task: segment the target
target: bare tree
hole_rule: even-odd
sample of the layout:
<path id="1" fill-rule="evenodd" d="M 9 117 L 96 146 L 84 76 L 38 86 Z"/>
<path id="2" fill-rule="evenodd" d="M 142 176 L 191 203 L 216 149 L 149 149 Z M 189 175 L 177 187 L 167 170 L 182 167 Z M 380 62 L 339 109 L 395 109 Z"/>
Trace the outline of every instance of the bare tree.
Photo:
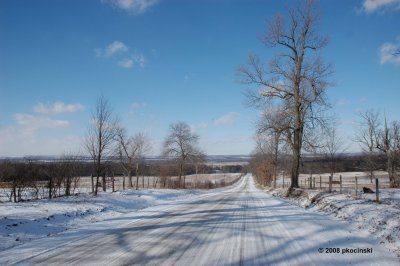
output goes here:
<path id="1" fill-rule="evenodd" d="M 264 45 L 279 48 L 280 52 L 270 61 L 268 69 L 257 56 L 250 54 L 247 65 L 239 67 L 239 74 L 243 83 L 256 86 L 257 92 L 249 91 L 248 98 L 255 102 L 278 103 L 285 111 L 286 117 L 288 122 L 283 130 L 286 141 L 290 144 L 292 152 L 291 187 L 299 187 L 298 180 L 302 149 L 314 127 L 323 122 L 322 112 L 328 105 L 325 99 L 325 92 L 329 84 L 327 78 L 332 72 L 330 66 L 325 64 L 322 59 L 318 56 L 318 52 L 328 43 L 327 38 L 318 34 L 316 28 L 318 20 L 312 0 L 306 0 L 303 5 L 289 10 L 289 25 L 287 26 L 283 17 L 278 14 L 269 22 L 267 32 L 263 38 Z"/>
<path id="2" fill-rule="evenodd" d="M 185 165 L 190 157 L 197 156 L 202 153 L 198 147 L 199 136 L 191 131 L 190 126 L 183 122 L 179 122 L 175 124 L 171 124 L 169 129 L 169 133 L 164 141 L 163 150 L 163 155 L 165 156 L 174 158 L 178 165 L 179 169 L 179 185 L 182 186 L 182 176 L 184 177 L 183 188 L 185 188 Z"/>
<path id="3" fill-rule="evenodd" d="M 400 139 L 400 122 L 396 121 L 392 122 L 389 127 L 385 116 L 384 126 L 379 132 L 378 136 L 377 145 L 377 149 L 385 153 L 387 161 L 387 170 L 391 187 L 396 187 L 400 185 L 397 175 L 397 166 L 399 157 Z"/>
<path id="4" fill-rule="evenodd" d="M 378 134 L 380 126 L 379 116 L 379 112 L 370 109 L 363 112 L 360 112 L 359 115 L 361 122 L 358 128 L 356 135 L 356 140 L 361 147 L 365 155 L 364 159 L 368 173 L 369 172 L 371 184 L 374 177 L 374 171 L 377 167 L 374 156 L 377 151 L 377 146 Z"/>
<path id="5" fill-rule="evenodd" d="M 135 135 L 134 136 L 132 140 L 132 146 L 136 148 L 135 161 L 135 165 L 136 185 L 136 189 L 138 189 L 139 175 L 140 173 L 139 168 L 141 163 L 144 159 L 145 155 L 147 155 L 151 150 L 150 140 L 149 139 L 147 135 L 143 133 L 139 133 Z M 144 174 L 142 177 L 142 186 L 144 189 Z"/>
<path id="6" fill-rule="evenodd" d="M 198 151 L 198 153 L 193 155 L 189 157 L 190 162 L 195 166 L 195 174 L 197 175 L 199 171 L 199 166 L 202 164 L 206 163 L 207 160 L 206 155 L 204 152 L 200 151 Z"/>
<path id="7" fill-rule="evenodd" d="M 136 182 L 136 190 L 138 189 L 139 177 L 139 167 L 141 162 L 144 158 L 151 150 L 151 145 L 150 140 L 145 133 L 138 133 L 131 137 L 128 137 L 125 129 L 120 127 L 117 134 L 118 146 L 118 153 L 120 160 L 122 166 L 128 175 L 128 186 L 133 188 L 132 175 L 135 170 Z M 143 177 L 143 184 L 144 182 L 144 175 Z"/>
<path id="8" fill-rule="evenodd" d="M 271 176 L 271 170 L 270 168 L 272 159 L 271 152 L 271 147 L 275 146 L 270 136 L 264 133 L 258 133 L 255 137 L 255 141 L 256 145 L 252 155 L 251 163 L 250 168 L 252 168 L 253 173 L 259 178 L 258 182 L 262 183 L 266 185 L 270 181 L 268 177 Z M 276 185 L 275 179 L 273 184 Z"/>
<path id="9" fill-rule="evenodd" d="M 265 142 L 265 144 L 258 143 L 257 145 L 261 152 L 265 152 L 271 155 L 271 161 L 273 168 L 273 187 L 276 188 L 276 183 L 278 168 L 278 159 L 280 150 L 280 146 L 282 142 L 283 133 L 288 126 L 288 121 L 285 114 L 285 110 L 278 108 L 269 108 L 264 111 L 257 125 L 258 136 L 265 136 L 258 139 L 258 142 L 261 141 Z M 266 145 L 266 148 L 261 148 L 261 145 Z"/>
<path id="10" fill-rule="evenodd" d="M 340 154 L 344 153 L 347 149 L 347 148 L 344 144 L 344 140 L 337 133 L 337 131 L 333 124 L 330 126 L 326 127 L 323 133 L 324 138 L 322 142 L 323 142 L 322 151 L 326 158 L 328 162 L 328 166 L 330 171 L 330 175 L 333 177 L 334 173 L 336 172 L 336 168 L 337 164 Z"/>
<path id="11" fill-rule="evenodd" d="M 79 177 L 79 170 L 80 164 L 79 159 L 79 155 L 70 154 L 66 154 L 62 156 L 61 155 L 61 159 L 58 164 L 58 175 L 60 176 L 63 183 L 65 196 L 70 196 L 74 189 L 74 180 Z"/>
<path id="12" fill-rule="evenodd" d="M 92 174 L 92 193 L 97 196 L 99 179 L 102 175 L 102 187 L 104 192 L 106 189 L 104 166 L 103 162 L 106 157 L 112 154 L 117 126 L 117 119 L 113 115 L 112 108 L 102 94 L 97 100 L 95 109 L 92 113 L 92 118 L 84 141 L 84 145 L 92 160 L 94 175 Z M 94 176 L 96 177 L 96 182 L 94 185 Z"/>
<path id="13" fill-rule="evenodd" d="M 400 180 L 398 180 L 397 172 L 400 156 L 400 122 L 394 121 L 388 125 L 388 123 L 385 115 L 384 124 L 382 128 L 379 115 L 379 112 L 372 110 L 367 110 L 367 111 L 360 113 L 362 123 L 356 139 L 359 142 L 367 156 L 366 157 L 367 166 L 371 177 L 371 182 L 374 175 L 374 171 L 377 166 L 375 162 L 374 155 L 379 152 L 385 153 L 386 159 L 386 166 L 391 187 L 396 187 L 400 185 Z"/>

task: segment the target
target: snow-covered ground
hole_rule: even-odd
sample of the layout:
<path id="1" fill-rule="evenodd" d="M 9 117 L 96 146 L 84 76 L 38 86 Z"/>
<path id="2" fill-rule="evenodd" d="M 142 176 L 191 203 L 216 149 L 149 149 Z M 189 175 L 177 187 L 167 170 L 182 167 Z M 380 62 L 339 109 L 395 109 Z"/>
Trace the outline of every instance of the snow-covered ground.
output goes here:
<path id="1" fill-rule="evenodd" d="M 212 193 L 217 193 L 220 189 L 204 190 L 156 189 L 150 189 L 136 190 L 132 189 L 121 192 L 119 191 L 113 193 L 107 192 L 100 192 L 96 198 L 87 194 L 81 194 L 78 196 L 55 198 L 51 200 L 36 200 L 16 203 L 8 202 L 0 203 L 0 251 L 10 248 L 35 239 L 47 237 L 69 230 L 112 218 L 123 214 L 157 205 L 162 205 L 180 199 L 188 199 L 200 195 Z M 241 174 L 232 174 L 232 176 L 238 176 Z"/>
<path id="2" fill-rule="evenodd" d="M 135 212 L 120 214 L 106 220 L 61 233 L 53 237 L 34 240 L 14 248 L 0 251 L 0 265 L 154 265 L 398 265 L 399 261 L 394 254 L 390 253 L 367 233 L 351 227 L 349 223 L 323 214 L 297 207 L 256 188 L 252 177 L 248 174 L 233 186 L 197 195 L 183 196 L 179 199 L 167 202 Z"/>
<path id="3" fill-rule="evenodd" d="M 367 232 L 360 230 L 350 223 L 310 209 L 304 209 L 257 189 L 251 175 L 247 175 L 230 187 L 202 191 L 196 190 L 171 190 L 127 191 L 123 193 L 102 193 L 97 197 L 68 198 L 54 201 L 41 201 L 10 204 L 0 211 L 9 212 L 9 217 L 3 221 L 11 220 L 13 214 L 15 220 L 4 225 L 2 230 L 12 230 L 2 240 L 9 241 L 9 248 L 17 242 L 28 242 L 15 247 L 0 250 L 0 265 L 178 265 L 398 265 L 398 259 Z M 20 236 L 23 240 L 16 241 L 18 227 L 27 226 L 26 231 L 21 229 Z M 28 234 L 35 238 L 35 232 L 39 233 L 36 240 L 29 241 Z M 57 231 L 58 226 L 66 231 Z M 56 231 L 45 231 L 51 228 Z M 54 234 L 47 237 L 47 233 Z"/>
<path id="4" fill-rule="evenodd" d="M 354 228 L 367 233 L 371 235 L 387 248 L 394 253 L 400 258 L 400 189 L 380 189 L 380 204 L 375 203 L 375 194 L 362 193 L 361 188 L 356 199 L 352 194 L 345 193 L 341 194 L 336 191 L 330 194 L 324 191 L 305 189 L 296 189 L 289 198 L 287 195 L 287 189 L 277 188 L 279 189 L 266 189 L 275 196 L 287 199 L 295 204 L 313 211 L 321 211 L 351 223 Z"/>

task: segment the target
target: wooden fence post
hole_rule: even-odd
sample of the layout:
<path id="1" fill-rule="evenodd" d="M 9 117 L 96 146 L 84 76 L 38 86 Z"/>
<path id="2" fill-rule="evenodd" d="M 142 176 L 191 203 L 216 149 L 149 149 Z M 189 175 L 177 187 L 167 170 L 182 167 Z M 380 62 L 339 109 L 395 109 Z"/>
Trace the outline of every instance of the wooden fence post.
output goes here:
<path id="1" fill-rule="evenodd" d="M 355 196 L 357 200 L 358 194 L 358 183 L 357 176 L 355 176 Z"/>
<path id="2" fill-rule="evenodd" d="M 320 190 L 322 190 L 322 178 L 320 175 L 319 179 L 320 185 Z"/>
<path id="3" fill-rule="evenodd" d="M 313 187 L 315 190 L 316 181 L 314 176 L 313 179 Z"/>
<path id="4" fill-rule="evenodd" d="M 342 177 L 340 174 L 340 193 L 342 193 Z"/>
<path id="5" fill-rule="evenodd" d="M 330 174 L 329 179 L 329 193 L 333 192 L 332 191 L 332 177 Z"/>
<path id="6" fill-rule="evenodd" d="M 376 203 L 380 203 L 379 200 L 379 182 L 378 178 L 375 178 L 376 188 Z"/>

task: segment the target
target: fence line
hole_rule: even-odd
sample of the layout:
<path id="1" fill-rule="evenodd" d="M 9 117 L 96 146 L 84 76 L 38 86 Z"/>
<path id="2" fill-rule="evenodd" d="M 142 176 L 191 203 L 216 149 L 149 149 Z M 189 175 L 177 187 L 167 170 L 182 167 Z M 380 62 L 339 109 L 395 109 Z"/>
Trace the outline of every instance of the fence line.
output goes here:
<path id="1" fill-rule="evenodd" d="M 375 182 L 373 183 L 370 182 L 370 176 L 364 175 L 358 173 L 351 176 L 347 175 L 343 176 L 341 173 L 337 173 L 332 176 L 326 174 L 322 175 L 318 175 L 316 179 L 314 174 L 306 175 L 302 174 L 299 178 L 299 184 L 300 188 L 305 189 L 316 189 L 332 193 L 334 192 L 350 194 L 357 198 L 359 197 L 361 191 L 365 189 L 370 189 L 376 193 L 376 202 L 379 203 L 379 190 L 383 188 L 390 188 L 390 184 L 387 175 L 381 174 L 375 177 Z M 290 178 L 281 176 L 277 181 L 277 187 L 283 188 L 287 188 L 291 186 Z M 283 182 L 279 182 L 280 178 Z M 285 181 L 282 180 L 289 180 Z"/>

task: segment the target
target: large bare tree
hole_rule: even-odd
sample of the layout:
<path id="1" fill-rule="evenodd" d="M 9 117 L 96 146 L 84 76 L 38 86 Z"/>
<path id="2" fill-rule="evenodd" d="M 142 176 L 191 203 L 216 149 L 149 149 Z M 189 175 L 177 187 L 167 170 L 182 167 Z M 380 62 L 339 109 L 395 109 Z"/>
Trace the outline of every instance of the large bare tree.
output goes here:
<path id="1" fill-rule="evenodd" d="M 318 34 L 317 28 L 318 16 L 315 10 L 314 0 L 301 1 L 302 5 L 289 9 L 288 24 L 282 15 L 278 14 L 267 24 L 267 31 L 262 40 L 266 46 L 278 49 L 278 54 L 269 61 L 268 67 L 255 55 L 250 55 L 247 64 L 239 67 L 239 74 L 243 83 L 253 85 L 257 91 L 249 90 L 248 97 L 255 102 L 263 102 L 271 104 L 277 104 L 286 111 L 288 122 L 283 130 L 286 141 L 291 146 L 292 154 L 291 187 L 299 187 L 298 177 L 302 151 L 309 135 L 317 125 L 323 121 L 322 111 L 328 106 L 325 96 L 329 83 L 327 79 L 332 72 L 330 66 L 324 63 L 318 53 L 328 42 L 326 37 Z"/>
<path id="2" fill-rule="evenodd" d="M 84 145 L 86 150 L 90 156 L 93 163 L 92 186 L 92 193 L 97 196 L 99 179 L 102 175 L 102 187 L 103 191 L 106 191 L 106 183 L 104 161 L 106 157 L 113 154 L 114 148 L 113 148 L 117 127 L 117 118 L 114 117 L 111 106 L 102 94 L 97 100 L 95 108 L 92 114 L 92 118 L 84 141 Z M 93 177 L 96 177 L 96 182 L 94 183 Z"/>
<path id="3" fill-rule="evenodd" d="M 182 176 L 184 177 L 183 184 L 183 188 L 185 188 L 185 174 L 184 172 L 186 164 L 191 157 L 196 157 L 201 156 L 202 153 L 198 147 L 199 136 L 191 131 L 190 126 L 183 122 L 179 122 L 171 125 L 170 124 L 169 133 L 164 141 L 163 148 L 163 156 L 171 157 L 177 162 L 179 171 L 179 185 L 182 186 Z"/>

